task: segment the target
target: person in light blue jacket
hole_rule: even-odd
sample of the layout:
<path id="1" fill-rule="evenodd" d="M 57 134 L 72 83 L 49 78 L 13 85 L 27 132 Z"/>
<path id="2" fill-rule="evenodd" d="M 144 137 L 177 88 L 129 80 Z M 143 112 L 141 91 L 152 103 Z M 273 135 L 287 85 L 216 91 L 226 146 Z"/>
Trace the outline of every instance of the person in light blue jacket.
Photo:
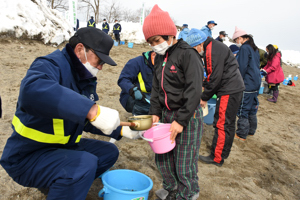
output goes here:
<path id="1" fill-rule="evenodd" d="M 189 24 L 183 24 L 183 29 L 180 33 L 178 37 L 178 39 L 184 39 L 182 40 L 186 41 L 186 38 L 189 32 L 188 25 Z"/>
<path id="2" fill-rule="evenodd" d="M 203 26 L 200 30 L 204 32 L 208 37 L 212 37 L 212 33 L 213 27 L 217 25 L 218 24 L 214 22 L 216 21 L 210 20 L 212 21 L 208 21 L 207 24 L 208 25 Z"/>

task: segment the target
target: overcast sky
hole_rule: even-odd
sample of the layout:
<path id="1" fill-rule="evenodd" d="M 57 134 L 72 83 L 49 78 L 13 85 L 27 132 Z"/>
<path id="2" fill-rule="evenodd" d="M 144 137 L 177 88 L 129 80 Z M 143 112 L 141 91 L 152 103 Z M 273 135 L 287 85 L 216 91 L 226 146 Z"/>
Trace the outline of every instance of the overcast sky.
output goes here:
<path id="1" fill-rule="evenodd" d="M 213 35 L 217 35 L 219 31 L 225 30 L 231 38 L 236 26 L 244 30 L 248 33 L 253 35 L 256 44 L 264 47 L 270 44 L 275 44 L 279 46 L 279 49 L 292 50 L 300 51 L 300 39 L 298 39 L 300 31 L 300 0 L 146 0 L 119 0 L 119 3 L 125 7 L 135 10 L 141 7 L 143 2 L 145 2 L 145 7 L 153 7 L 156 3 L 163 10 L 168 11 L 171 16 L 175 19 L 177 23 L 176 25 L 188 24 L 190 28 L 197 28 L 199 29 L 206 24 L 208 20 L 213 20 L 218 24 L 213 31 Z"/>

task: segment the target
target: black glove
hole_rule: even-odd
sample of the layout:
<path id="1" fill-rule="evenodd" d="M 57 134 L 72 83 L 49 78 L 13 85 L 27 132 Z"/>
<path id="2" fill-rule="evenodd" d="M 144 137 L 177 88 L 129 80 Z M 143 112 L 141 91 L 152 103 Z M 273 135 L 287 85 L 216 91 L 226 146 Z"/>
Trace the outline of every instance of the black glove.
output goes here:
<path id="1" fill-rule="evenodd" d="M 262 76 L 266 76 L 267 74 L 267 73 L 263 68 L 260 72 Z"/>

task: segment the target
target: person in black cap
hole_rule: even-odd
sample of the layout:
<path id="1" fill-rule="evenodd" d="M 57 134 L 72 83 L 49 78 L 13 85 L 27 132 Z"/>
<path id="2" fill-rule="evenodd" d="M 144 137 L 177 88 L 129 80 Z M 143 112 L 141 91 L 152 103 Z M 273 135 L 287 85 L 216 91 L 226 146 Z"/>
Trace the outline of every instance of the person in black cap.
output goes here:
<path id="1" fill-rule="evenodd" d="M 224 41 L 226 36 L 227 36 L 227 33 L 225 31 L 221 31 L 220 30 L 219 35 L 215 40 L 222 42 Z"/>
<path id="2" fill-rule="evenodd" d="M 101 70 L 105 63 L 115 66 L 115 62 L 110 58 L 109 53 L 113 45 L 113 40 L 101 30 L 91 27 L 86 27 L 78 30 L 62 51 L 57 50 L 50 54 L 36 59 L 30 67 L 21 83 L 19 96 L 16 111 L 12 121 L 13 132 L 6 144 L 3 151 L 0 163 L 10 176 L 19 184 L 28 187 L 34 187 L 42 190 L 49 189 L 47 199 L 85 199 L 90 187 L 95 179 L 112 167 L 118 158 L 119 152 L 117 148 L 113 143 L 92 139 L 82 138 L 83 131 L 106 136 L 119 140 L 124 136 L 133 139 L 137 137 L 139 131 L 131 131 L 128 126 L 120 127 L 119 111 L 106 107 L 97 105 L 95 101 L 99 100 L 96 90 L 97 80 L 96 75 L 98 70 Z"/>
<path id="3" fill-rule="evenodd" d="M 96 24 L 93 18 L 93 16 L 90 17 L 92 18 L 88 21 L 87 26 L 88 27 L 92 27 L 96 28 Z"/>

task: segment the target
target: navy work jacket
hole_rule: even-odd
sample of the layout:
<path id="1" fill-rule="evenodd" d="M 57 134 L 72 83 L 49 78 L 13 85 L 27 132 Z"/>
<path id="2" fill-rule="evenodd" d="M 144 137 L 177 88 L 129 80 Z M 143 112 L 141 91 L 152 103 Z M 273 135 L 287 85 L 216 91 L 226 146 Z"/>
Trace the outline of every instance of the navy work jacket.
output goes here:
<path id="1" fill-rule="evenodd" d="M 95 134 L 104 135 L 102 132 L 90 124 L 86 117 L 91 107 L 99 99 L 96 90 L 97 78 L 93 77 L 82 64 L 74 53 L 73 50 L 68 43 L 62 51 L 57 50 L 46 56 L 37 58 L 30 67 L 21 83 L 19 96 L 16 111 L 12 123 L 13 132 L 10 138 L 8 139 L 1 158 L 0 163 L 10 176 L 15 177 L 23 173 L 29 165 L 34 163 L 33 155 L 38 157 L 46 151 L 59 148 L 72 149 L 80 142 L 81 136 L 83 131 L 90 132 Z M 119 127 L 109 136 L 119 140 L 121 138 L 120 133 L 121 127 Z"/>

